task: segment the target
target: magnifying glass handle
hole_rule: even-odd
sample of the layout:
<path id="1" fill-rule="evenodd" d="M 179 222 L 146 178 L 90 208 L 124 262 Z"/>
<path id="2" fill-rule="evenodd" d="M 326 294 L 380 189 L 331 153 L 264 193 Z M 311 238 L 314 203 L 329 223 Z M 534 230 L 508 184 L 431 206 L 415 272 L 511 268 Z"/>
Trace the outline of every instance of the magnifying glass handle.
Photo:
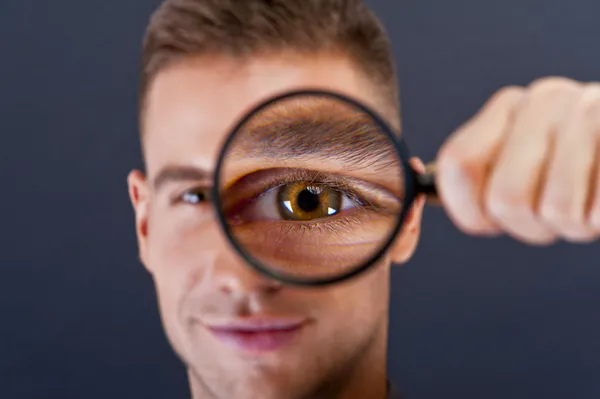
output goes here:
<path id="1" fill-rule="evenodd" d="M 427 197 L 427 204 L 437 206 L 441 205 L 441 201 L 438 195 L 436 186 L 435 182 L 436 170 L 436 163 L 428 163 L 425 168 L 425 172 L 417 175 L 417 182 L 416 180 L 418 194 L 425 194 Z"/>

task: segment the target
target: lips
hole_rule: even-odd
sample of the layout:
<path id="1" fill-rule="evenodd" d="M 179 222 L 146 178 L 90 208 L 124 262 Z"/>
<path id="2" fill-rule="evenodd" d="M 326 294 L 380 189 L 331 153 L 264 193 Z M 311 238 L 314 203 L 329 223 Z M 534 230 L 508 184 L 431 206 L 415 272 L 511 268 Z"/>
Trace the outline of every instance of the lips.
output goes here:
<path id="1" fill-rule="evenodd" d="M 301 331 L 305 324 L 303 320 L 295 319 L 255 318 L 247 318 L 245 319 L 237 319 L 225 322 L 211 324 L 207 326 L 216 338 L 228 346 L 246 351 L 256 351 L 260 352 L 277 350 L 290 343 Z"/>

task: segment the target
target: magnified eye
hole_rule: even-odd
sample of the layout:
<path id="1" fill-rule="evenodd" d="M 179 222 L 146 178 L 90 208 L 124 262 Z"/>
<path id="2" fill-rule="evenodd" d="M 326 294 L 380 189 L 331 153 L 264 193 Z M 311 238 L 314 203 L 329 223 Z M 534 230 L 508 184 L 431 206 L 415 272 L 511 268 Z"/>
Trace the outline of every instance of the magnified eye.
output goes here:
<path id="1" fill-rule="evenodd" d="M 296 221 L 308 221 L 333 216 L 344 210 L 358 206 L 354 201 L 342 192 L 325 184 L 305 182 L 295 182 L 270 189 L 260 196 L 245 210 L 246 217 L 254 219 L 280 219 Z"/>
<path id="2" fill-rule="evenodd" d="M 270 277 L 285 283 L 317 284 L 337 282 L 363 271 L 381 259 L 388 261 L 387 250 L 401 231 L 403 219 L 407 214 L 404 200 L 411 204 L 414 199 L 413 170 L 403 170 L 406 163 L 402 156 L 406 152 L 401 142 L 396 142 L 394 130 L 385 123 L 383 118 L 357 102 L 325 93 L 302 92 L 274 98 L 256 107 L 242 119 L 228 137 L 220 154 L 214 177 L 216 214 L 223 229 L 233 246 L 250 266 Z"/>
<path id="3" fill-rule="evenodd" d="M 380 215 L 397 215 L 401 201 L 387 189 L 367 181 L 346 176 L 303 169 L 270 169 L 253 172 L 238 179 L 228 187 L 224 199 L 223 210 L 231 226 L 247 225 L 257 222 L 303 222 L 304 227 L 328 224 L 328 228 L 332 228 L 334 222 L 346 223 L 358 220 L 357 216 L 366 217 Z"/>

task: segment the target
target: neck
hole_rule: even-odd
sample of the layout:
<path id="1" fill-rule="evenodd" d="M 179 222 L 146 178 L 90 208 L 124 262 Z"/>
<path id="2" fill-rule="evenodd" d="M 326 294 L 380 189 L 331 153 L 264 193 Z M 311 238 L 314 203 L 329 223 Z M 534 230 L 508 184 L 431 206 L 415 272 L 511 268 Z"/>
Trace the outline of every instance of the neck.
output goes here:
<path id="1" fill-rule="evenodd" d="M 320 390 L 313 394 L 301 399 L 362 399 L 366 398 L 373 399 L 387 399 L 388 385 L 386 367 L 385 345 L 382 350 L 373 352 L 368 354 L 363 353 L 361 359 L 354 359 L 346 370 L 338 375 L 337 379 L 327 381 Z"/>
<path id="2" fill-rule="evenodd" d="M 387 323 L 376 332 L 368 346 L 364 351 L 358 351 L 357 358 L 349 360 L 347 368 L 341 371 L 335 380 L 335 384 L 331 381 L 326 382 L 327 385 L 316 395 L 301 399 L 362 399 L 366 398 L 373 399 L 387 399 L 387 394 L 388 386 L 386 366 L 387 366 Z"/>
<path id="3" fill-rule="evenodd" d="M 388 395 L 388 383 L 386 373 L 383 367 L 372 364 L 367 368 L 362 368 L 362 372 L 357 369 L 346 375 L 342 381 L 329 381 L 320 388 L 308 395 L 296 398 L 299 399 L 362 399 L 366 398 L 375 399 L 387 399 Z M 190 373 L 189 377 L 191 392 L 191 399 L 222 399 L 213 394 L 199 381 Z"/>

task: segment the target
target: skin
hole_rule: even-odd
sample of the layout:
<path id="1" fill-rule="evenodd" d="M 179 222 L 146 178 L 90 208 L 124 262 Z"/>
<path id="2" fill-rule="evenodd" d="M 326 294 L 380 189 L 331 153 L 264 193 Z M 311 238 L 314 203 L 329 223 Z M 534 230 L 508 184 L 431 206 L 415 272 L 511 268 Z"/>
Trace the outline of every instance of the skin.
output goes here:
<path id="1" fill-rule="evenodd" d="M 598 134 L 600 130 L 600 84 L 579 82 L 561 77 L 546 77 L 533 82 L 527 87 L 506 87 L 498 91 L 473 118 L 451 135 L 440 151 L 438 157 L 438 188 L 448 215 L 462 231 L 475 235 L 491 235 L 506 234 L 522 242 L 533 245 L 549 245 L 559 240 L 580 243 L 596 241 L 600 234 L 600 161 Z"/>
<path id="2" fill-rule="evenodd" d="M 196 186 L 211 187 L 210 175 L 224 139 L 235 121 L 254 105 L 277 93 L 309 87 L 332 90 L 356 98 L 383 114 L 392 115 L 369 82 L 344 56 L 325 54 L 300 57 L 284 54 L 254 56 L 243 62 L 216 56 L 191 58 L 166 69 L 157 75 L 148 96 L 143 140 L 147 171 L 132 171 L 128 178 L 129 191 L 135 214 L 140 259 L 155 281 L 163 324 L 171 344 L 188 367 L 192 394 L 195 399 L 256 398 L 385 398 L 387 329 L 390 263 L 405 263 L 412 255 L 418 243 L 424 198 L 420 198 L 415 204 L 402 231 L 390 251 L 374 269 L 343 284 L 314 289 L 285 286 L 261 276 L 248 267 L 227 242 L 209 205 L 172 201 Z M 545 78 L 525 88 L 510 87 L 500 90 L 475 116 L 451 135 L 438 154 L 438 189 L 445 209 L 458 228 L 472 235 L 495 235 L 504 233 L 529 244 L 546 245 L 560 239 L 577 242 L 594 241 L 600 234 L 600 185 L 598 181 L 598 134 L 600 130 L 600 90 L 596 84 L 585 84 L 561 78 Z M 307 323 L 293 345 L 260 354 L 230 348 L 214 337 L 205 326 L 213 321 L 259 315 L 300 318 Z M 164 181 L 158 188 L 153 182 L 165 166 L 182 165 L 197 171 Z M 413 166 L 422 171 L 423 164 L 415 158 Z"/>
<path id="3" fill-rule="evenodd" d="M 171 344 L 188 367 L 193 398 L 293 398 L 293 393 L 298 398 L 384 398 L 386 394 L 386 352 L 389 294 L 389 274 L 391 261 L 400 263 L 411 257 L 418 241 L 422 201 L 417 202 L 405 226 L 402 237 L 376 267 L 360 277 L 345 283 L 320 289 L 283 286 L 258 274 L 246 266 L 226 240 L 210 207 L 205 204 L 173 203 L 169 200 L 197 186 L 210 187 L 209 174 L 203 177 L 201 171 L 211 173 L 223 141 L 235 122 L 253 106 L 271 96 L 291 90 L 309 87 L 335 91 L 356 98 L 383 114 L 387 111 L 373 87 L 347 59 L 334 55 L 319 55 L 310 58 L 278 55 L 253 58 L 244 62 L 216 57 L 190 59 L 162 71 L 156 78 L 148 95 L 143 143 L 146 162 L 146 175 L 134 170 L 128 177 L 129 190 L 135 213 L 140 258 L 155 280 L 163 324 Z M 302 318 L 306 324 L 296 342 L 278 350 L 259 354 L 231 349 L 215 338 L 205 326 L 219 320 L 263 315 Z M 199 169 L 196 176 L 183 176 L 163 182 L 157 190 L 153 182 L 164 167 L 182 165 Z"/>

